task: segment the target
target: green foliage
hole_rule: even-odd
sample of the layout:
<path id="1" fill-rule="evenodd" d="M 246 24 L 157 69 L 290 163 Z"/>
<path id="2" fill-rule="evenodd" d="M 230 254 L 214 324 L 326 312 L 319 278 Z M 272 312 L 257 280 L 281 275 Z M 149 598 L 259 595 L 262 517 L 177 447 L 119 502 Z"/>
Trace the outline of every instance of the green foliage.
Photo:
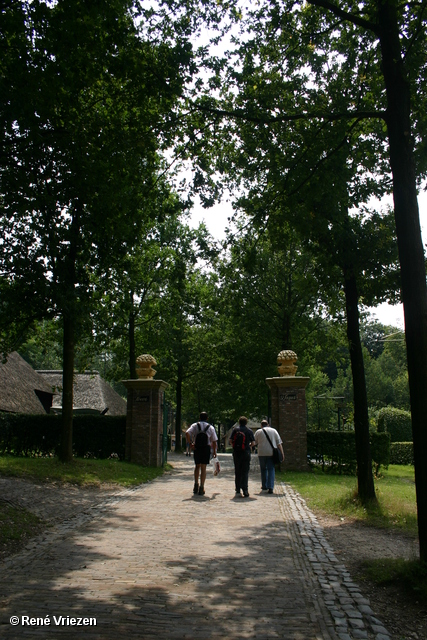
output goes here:
<path id="1" fill-rule="evenodd" d="M 390 446 L 390 463 L 397 465 L 413 465 L 414 463 L 413 442 L 392 442 Z"/>
<path id="2" fill-rule="evenodd" d="M 16 455 L 33 456 L 47 456 L 57 454 L 60 446 L 61 430 L 61 420 L 59 416 L 46 415 L 0 414 L 0 452 Z M 121 416 L 80 415 L 74 417 L 73 448 L 75 455 L 82 457 L 108 458 L 111 454 L 116 454 L 120 459 L 124 458 L 126 426 L 126 418 Z"/>
<path id="3" fill-rule="evenodd" d="M 126 431 L 126 416 L 102 416 L 82 415 L 74 417 L 73 440 L 73 453 L 78 457 L 108 458 L 112 455 L 117 455 L 120 459 L 124 459 Z"/>
<path id="4" fill-rule="evenodd" d="M 390 438 L 388 434 L 386 434 L 371 432 L 370 437 L 370 443 L 372 459 L 373 463 L 376 465 L 376 472 L 378 473 L 381 466 L 387 468 L 391 462 L 391 449 Z"/>
<path id="5" fill-rule="evenodd" d="M 378 412 L 378 432 L 386 432 L 390 434 L 391 442 L 412 442 L 412 430 L 411 413 L 392 407 L 385 407 Z"/>
<path id="6" fill-rule="evenodd" d="M 407 361 L 405 341 L 401 332 L 397 332 L 390 327 L 383 327 L 379 324 L 376 336 L 376 344 L 365 337 L 363 341 L 369 350 L 369 356 L 365 351 L 365 372 L 369 404 L 379 408 L 389 405 L 409 410 L 409 390 L 407 370 Z M 375 325 L 364 325 L 363 329 L 370 327 L 371 339 Z"/>
<path id="7" fill-rule="evenodd" d="M 207 375 L 200 387 L 211 391 L 213 381 L 216 396 L 222 405 L 219 417 L 227 424 L 243 413 L 258 417 L 268 415 L 268 398 L 265 378 L 277 375 L 276 357 L 282 348 L 293 348 L 299 356 L 298 375 L 310 375 L 311 380 L 307 393 L 310 420 L 314 420 L 313 396 L 326 392 L 330 380 L 324 372 L 332 354 L 341 356 L 341 348 L 346 349 L 340 328 L 323 319 L 323 306 L 318 296 L 320 285 L 317 263 L 289 228 L 268 232 L 250 229 L 230 238 L 230 251 L 226 253 L 217 266 L 217 277 L 210 302 L 211 324 L 207 337 L 211 337 L 213 348 L 206 347 L 210 354 L 205 367 Z"/>
<path id="8" fill-rule="evenodd" d="M 355 435 L 353 431 L 346 432 L 340 431 L 307 431 L 307 447 L 308 455 L 312 464 L 321 464 L 323 470 L 330 471 L 334 473 L 348 473 L 353 474 L 356 470 L 356 456 Z M 370 438 L 372 461 L 377 466 L 377 470 L 381 466 L 388 467 L 390 460 L 390 439 L 388 434 L 371 433 Z"/>
<path id="9" fill-rule="evenodd" d="M 61 417 L 54 415 L 0 414 L 0 450 L 2 454 L 6 453 L 29 456 L 48 455 L 55 453 L 59 450 L 61 434 Z"/>
<path id="10" fill-rule="evenodd" d="M 19 347 L 19 354 L 35 369 L 62 370 L 62 329 L 59 322 L 54 320 L 45 320 L 35 324 L 27 342 Z"/>
<path id="11" fill-rule="evenodd" d="M 171 46 L 141 38 L 135 23 L 133 3 L 128 0 L 99 0 L 96 4 L 63 0 L 52 2 L 35 1 L 28 3 L 12 3 L 2 11 L 2 52 L 0 92 L 5 98 L 0 106 L 3 136 L 0 142 L 0 221 L 4 232 L 0 257 L 0 277 L 6 279 L 0 309 L 0 351 L 7 353 L 19 335 L 24 338 L 36 319 L 61 318 L 63 322 L 64 369 L 62 458 L 71 459 L 72 405 L 72 380 L 76 344 L 92 335 L 92 321 L 103 293 L 100 281 L 138 244 L 144 232 L 143 222 L 159 215 L 158 209 L 150 206 L 163 169 L 160 159 L 160 147 L 170 141 L 174 128 L 164 121 L 170 119 L 191 65 L 192 51 L 185 40 Z"/>
<path id="12" fill-rule="evenodd" d="M 354 473 L 356 469 L 356 458 L 355 439 L 354 432 L 315 431 L 307 433 L 307 449 L 310 460 L 314 463 L 321 463 L 323 470 L 327 469 L 332 471 Z"/>
<path id="13" fill-rule="evenodd" d="M 128 3 L 124 1 L 98 2 L 96 10 L 83 3 L 76 5 L 62 0 L 55 3 L 21 3 L 21 43 L 26 55 L 10 44 L 16 36 L 17 22 L 7 22 L 10 31 L 4 43 L 8 53 L 1 80 L 7 95 L 1 173 L 1 220 L 8 233 L 3 247 L 4 257 L 1 268 L 15 285 L 6 299 L 12 311 L 18 298 L 30 321 L 44 307 L 44 316 L 73 307 L 74 298 L 84 302 L 85 312 L 79 307 L 83 316 L 88 314 L 90 304 L 96 299 L 90 277 L 95 268 L 105 271 L 113 252 L 123 252 L 124 245 L 134 243 L 143 200 L 150 188 L 150 179 L 158 163 L 156 155 L 157 137 L 153 130 L 157 108 L 162 99 L 170 105 L 168 90 L 160 90 L 149 82 L 157 70 L 163 78 L 172 72 L 165 59 L 137 38 Z M 126 223 L 117 223 L 121 215 L 126 215 Z"/>

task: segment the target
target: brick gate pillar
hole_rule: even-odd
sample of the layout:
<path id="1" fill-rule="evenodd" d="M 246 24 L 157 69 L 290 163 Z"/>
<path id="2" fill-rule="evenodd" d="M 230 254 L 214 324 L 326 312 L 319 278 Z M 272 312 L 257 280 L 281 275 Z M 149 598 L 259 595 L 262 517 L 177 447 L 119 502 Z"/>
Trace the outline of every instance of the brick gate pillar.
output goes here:
<path id="1" fill-rule="evenodd" d="M 163 426 L 164 392 L 168 385 L 165 381 L 152 379 L 155 373 L 151 366 L 156 363 L 153 357 L 146 354 L 137 359 L 139 379 L 124 380 L 123 383 L 127 389 L 127 410 L 125 456 L 126 460 L 139 465 L 157 467 L 162 465 L 162 446 Z"/>
<path id="2" fill-rule="evenodd" d="M 271 392 L 271 424 L 279 433 L 283 441 L 285 460 L 282 466 L 287 470 L 307 470 L 307 426 L 305 389 L 310 379 L 306 377 L 294 376 L 297 368 L 294 364 L 297 358 L 296 354 L 291 351 L 283 351 L 278 354 L 279 377 L 267 378 L 266 382 Z"/>

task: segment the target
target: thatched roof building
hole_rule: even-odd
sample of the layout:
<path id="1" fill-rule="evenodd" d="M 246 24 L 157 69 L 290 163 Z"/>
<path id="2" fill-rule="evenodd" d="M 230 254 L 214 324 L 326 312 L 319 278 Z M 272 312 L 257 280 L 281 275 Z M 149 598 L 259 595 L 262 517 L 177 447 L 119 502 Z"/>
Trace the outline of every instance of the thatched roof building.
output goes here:
<path id="1" fill-rule="evenodd" d="M 75 374 L 74 379 L 74 392 L 73 403 L 75 412 L 89 412 L 94 411 L 108 415 L 125 415 L 127 408 L 126 401 L 105 381 L 101 377 L 98 371 L 90 371 L 83 373 Z M 41 375 L 56 393 L 53 400 L 52 410 L 62 410 L 62 371 L 39 370 L 37 373 Z"/>
<path id="2" fill-rule="evenodd" d="M 40 375 L 16 352 L 13 352 L 7 356 L 7 362 L 3 363 L 0 359 L 0 411 L 5 412 L 35 414 L 39 414 L 48 413 L 52 404 L 53 393 L 52 388 L 48 381 Z"/>

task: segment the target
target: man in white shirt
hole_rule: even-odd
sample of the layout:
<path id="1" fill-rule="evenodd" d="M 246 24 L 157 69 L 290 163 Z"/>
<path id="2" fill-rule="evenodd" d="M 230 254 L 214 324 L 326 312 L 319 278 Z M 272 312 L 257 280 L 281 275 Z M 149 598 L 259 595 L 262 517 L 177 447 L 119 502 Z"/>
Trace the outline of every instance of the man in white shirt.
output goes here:
<path id="1" fill-rule="evenodd" d="M 278 448 L 284 460 L 284 453 L 280 436 L 276 429 L 269 426 L 267 420 L 262 420 L 260 429 L 255 432 L 255 440 L 258 450 L 258 457 L 260 466 L 262 486 L 262 490 L 267 490 L 269 494 L 273 493 L 275 478 L 275 466 L 273 460 L 273 447 Z"/>
<path id="2" fill-rule="evenodd" d="M 206 412 L 201 412 L 199 422 L 193 424 L 186 430 L 186 440 L 190 445 L 194 452 L 194 460 L 195 464 L 194 477 L 194 483 L 193 494 L 204 495 L 205 491 L 206 467 L 210 460 L 211 448 L 214 459 L 217 454 L 217 435 L 214 427 L 207 422 L 208 416 Z M 199 474 L 200 476 L 200 486 L 199 483 Z"/>

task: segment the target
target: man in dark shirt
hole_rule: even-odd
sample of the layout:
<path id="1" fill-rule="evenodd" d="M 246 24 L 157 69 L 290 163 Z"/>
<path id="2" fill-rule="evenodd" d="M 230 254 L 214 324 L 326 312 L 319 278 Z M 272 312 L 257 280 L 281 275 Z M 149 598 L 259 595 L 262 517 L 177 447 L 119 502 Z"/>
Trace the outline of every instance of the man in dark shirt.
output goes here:
<path id="1" fill-rule="evenodd" d="M 250 466 L 251 450 L 255 439 L 252 430 L 247 427 L 247 418 L 243 416 L 239 418 L 239 426 L 233 429 L 229 441 L 233 448 L 233 458 L 235 470 L 235 487 L 236 495 L 240 495 L 242 489 L 244 497 L 249 497 L 248 486 L 248 479 Z"/>

